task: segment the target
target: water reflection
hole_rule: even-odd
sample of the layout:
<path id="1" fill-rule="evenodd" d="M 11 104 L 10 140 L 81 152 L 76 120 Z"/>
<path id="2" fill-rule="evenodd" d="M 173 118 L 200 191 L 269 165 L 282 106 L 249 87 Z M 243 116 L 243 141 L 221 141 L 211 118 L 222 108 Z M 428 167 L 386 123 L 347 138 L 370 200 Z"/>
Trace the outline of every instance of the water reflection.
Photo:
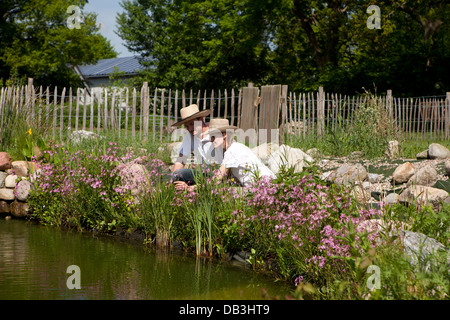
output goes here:
<path id="1" fill-rule="evenodd" d="M 80 234 L 76 232 L 59 231 L 53 228 L 30 224 L 23 221 L 14 220 L 8 221 L 0 220 L 0 299 L 178 299 L 261 299 L 261 288 L 266 288 L 270 295 L 284 296 L 289 293 L 290 288 L 283 284 L 231 265 L 194 258 L 190 256 L 150 250 L 143 250 L 142 245 L 104 237 L 96 238 L 91 234 Z M 68 290 L 66 283 L 69 276 L 66 272 L 69 265 L 76 265 L 80 267 L 81 289 Z"/>

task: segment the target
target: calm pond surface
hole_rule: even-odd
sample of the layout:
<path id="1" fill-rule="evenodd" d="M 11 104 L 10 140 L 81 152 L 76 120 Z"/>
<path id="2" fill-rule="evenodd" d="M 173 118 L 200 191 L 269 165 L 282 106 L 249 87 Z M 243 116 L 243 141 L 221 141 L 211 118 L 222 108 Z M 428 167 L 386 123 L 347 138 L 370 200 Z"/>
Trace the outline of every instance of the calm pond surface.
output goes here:
<path id="1" fill-rule="evenodd" d="M 142 244 L 110 237 L 96 236 L 38 225 L 19 220 L 0 221 L 0 300 L 14 299 L 55 300 L 78 299 L 158 299 L 162 300 L 175 299 L 210 299 L 214 300 L 227 299 L 241 299 L 245 300 L 262 299 L 261 289 L 265 288 L 270 296 L 277 296 L 281 298 L 290 293 L 291 288 L 282 282 L 276 282 L 271 278 L 256 273 L 249 269 L 227 263 L 200 259 L 181 253 L 166 253 L 144 248 Z M 72 265 L 78 265 L 81 289 L 68 289 L 67 282 L 73 273 L 67 273 L 67 268 Z"/>

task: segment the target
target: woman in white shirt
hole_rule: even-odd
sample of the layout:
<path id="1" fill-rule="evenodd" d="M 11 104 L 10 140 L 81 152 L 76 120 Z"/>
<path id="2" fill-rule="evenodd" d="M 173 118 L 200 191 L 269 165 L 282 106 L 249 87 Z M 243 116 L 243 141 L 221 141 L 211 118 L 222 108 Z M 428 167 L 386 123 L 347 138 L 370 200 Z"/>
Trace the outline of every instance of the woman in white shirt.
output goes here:
<path id="1" fill-rule="evenodd" d="M 234 131 L 237 127 L 229 125 L 228 119 L 212 119 L 208 133 L 215 149 L 223 150 L 223 160 L 219 169 L 219 173 L 215 176 L 219 179 L 226 177 L 231 170 L 231 175 L 239 181 L 242 186 L 247 187 L 257 179 L 267 176 L 273 179 L 276 178 L 275 174 L 266 166 L 262 162 L 248 147 L 241 143 L 234 141 Z"/>

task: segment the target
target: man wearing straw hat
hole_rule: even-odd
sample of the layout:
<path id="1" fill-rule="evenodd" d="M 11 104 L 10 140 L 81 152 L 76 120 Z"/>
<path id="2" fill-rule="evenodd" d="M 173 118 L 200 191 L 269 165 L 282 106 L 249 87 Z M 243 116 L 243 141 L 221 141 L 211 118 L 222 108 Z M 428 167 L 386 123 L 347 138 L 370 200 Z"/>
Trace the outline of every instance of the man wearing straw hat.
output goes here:
<path id="1" fill-rule="evenodd" d="M 199 111 L 197 104 L 192 104 L 180 110 L 181 120 L 173 124 L 172 126 L 177 127 L 184 125 L 187 131 L 183 137 L 182 144 L 180 151 L 179 156 L 175 162 L 172 171 L 172 178 L 177 187 L 179 185 L 185 186 L 195 183 L 194 174 L 195 176 L 195 170 L 185 168 L 186 160 L 193 152 L 196 165 L 204 163 L 209 164 L 220 161 L 220 159 L 212 159 L 211 155 L 215 156 L 212 150 L 212 144 L 207 134 L 205 134 L 208 130 L 209 126 L 203 119 L 210 114 L 210 110 Z"/>

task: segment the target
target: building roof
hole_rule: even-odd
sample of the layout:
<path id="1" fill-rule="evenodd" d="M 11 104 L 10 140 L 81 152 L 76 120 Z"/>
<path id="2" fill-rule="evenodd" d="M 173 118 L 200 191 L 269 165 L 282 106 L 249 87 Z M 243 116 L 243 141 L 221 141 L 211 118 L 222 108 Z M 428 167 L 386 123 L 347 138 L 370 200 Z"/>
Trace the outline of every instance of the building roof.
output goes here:
<path id="1" fill-rule="evenodd" d="M 143 69 L 142 65 L 139 62 L 139 56 L 131 56 L 127 57 L 115 58 L 107 59 L 103 59 L 96 62 L 98 63 L 87 65 L 80 65 L 79 69 L 82 74 L 84 78 L 99 78 L 108 77 L 115 71 L 114 68 L 117 67 L 119 72 L 123 73 L 123 75 L 128 76 L 136 75 L 139 70 Z"/>

